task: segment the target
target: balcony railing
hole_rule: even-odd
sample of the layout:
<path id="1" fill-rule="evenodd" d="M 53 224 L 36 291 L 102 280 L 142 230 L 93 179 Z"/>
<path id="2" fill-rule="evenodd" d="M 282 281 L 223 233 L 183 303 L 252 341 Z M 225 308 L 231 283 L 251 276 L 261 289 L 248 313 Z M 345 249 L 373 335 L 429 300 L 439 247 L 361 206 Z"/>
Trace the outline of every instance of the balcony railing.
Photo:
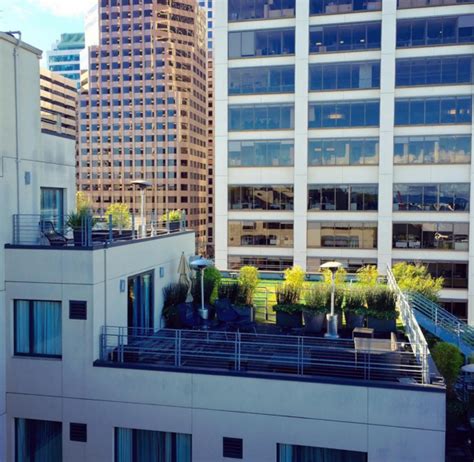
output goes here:
<path id="1" fill-rule="evenodd" d="M 87 247 L 105 246 L 115 242 L 122 242 L 153 237 L 174 232 L 184 231 L 186 226 L 186 217 L 183 211 L 179 221 L 170 221 L 161 216 L 151 215 L 145 216 L 142 222 L 140 216 L 130 215 L 125 219 L 115 216 L 83 216 L 78 223 L 71 224 L 68 216 L 47 215 L 35 214 L 13 214 L 13 233 L 12 244 L 20 246 Z"/>
<path id="2" fill-rule="evenodd" d="M 275 335 L 220 331 L 199 331 L 164 329 L 157 330 L 104 326 L 100 338 L 100 360 L 95 363 L 101 366 L 139 367 L 156 369 L 204 372 L 214 372 L 260 376 L 290 376 L 296 379 L 308 379 L 321 377 L 354 380 L 376 381 L 415 385 L 426 384 L 430 374 L 424 374 L 427 367 L 425 345 L 420 347 L 390 339 L 370 339 L 366 338 L 350 340 L 340 339 L 336 340 L 297 335 Z"/>

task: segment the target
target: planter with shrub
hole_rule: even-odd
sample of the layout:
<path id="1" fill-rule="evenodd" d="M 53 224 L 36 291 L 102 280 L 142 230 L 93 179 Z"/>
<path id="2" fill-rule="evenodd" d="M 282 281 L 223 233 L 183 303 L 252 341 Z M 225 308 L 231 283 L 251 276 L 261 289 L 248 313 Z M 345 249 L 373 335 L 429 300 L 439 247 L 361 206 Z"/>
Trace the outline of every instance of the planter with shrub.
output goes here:
<path id="1" fill-rule="evenodd" d="M 179 309 L 180 305 L 185 304 L 189 287 L 185 284 L 179 283 L 172 283 L 163 288 L 164 303 L 163 312 L 163 316 L 166 323 L 166 327 L 173 328 L 179 328 L 183 327 L 181 321 L 180 322 Z"/>
<path id="2" fill-rule="evenodd" d="M 299 303 L 300 291 L 294 287 L 284 284 L 276 290 L 276 294 L 277 304 L 272 308 L 276 313 L 276 324 L 281 327 L 286 328 L 296 328 L 302 326 L 302 311 L 305 306 Z"/>
<path id="3" fill-rule="evenodd" d="M 398 313 L 396 309 L 396 297 L 392 290 L 387 287 L 381 285 L 368 289 L 366 293 L 366 298 L 368 313 L 368 327 L 372 328 L 376 331 L 381 332 L 396 332 L 396 320 L 398 316 Z"/>
<path id="4" fill-rule="evenodd" d="M 180 210 L 172 210 L 162 215 L 162 221 L 167 224 L 167 229 L 171 232 L 179 231 L 180 230 L 182 215 Z"/>
<path id="5" fill-rule="evenodd" d="M 365 306 L 366 301 L 365 298 L 365 293 L 364 289 L 357 287 L 352 287 L 345 293 L 344 304 L 344 310 L 346 322 L 346 328 L 353 329 L 357 327 L 363 327 L 365 323 L 365 318 L 367 314 L 367 310 Z"/>
<path id="6" fill-rule="evenodd" d="M 330 289 L 324 284 L 318 283 L 315 284 L 306 292 L 304 297 L 305 301 L 305 305 L 303 311 L 304 324 L 307 331 L 317 333 L 321 332 L 323 327 L 326 315 L 330 310 Z"/>

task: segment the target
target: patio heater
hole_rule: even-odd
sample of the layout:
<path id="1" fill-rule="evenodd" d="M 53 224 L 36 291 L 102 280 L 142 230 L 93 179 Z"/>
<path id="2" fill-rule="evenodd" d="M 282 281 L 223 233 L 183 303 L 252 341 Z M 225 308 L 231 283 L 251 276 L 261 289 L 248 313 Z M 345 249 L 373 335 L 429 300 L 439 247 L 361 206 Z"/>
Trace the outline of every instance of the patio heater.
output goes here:
<path id="1" fill-rule="evenodd" d="M 145 214 L 144 210 L 145 204 L 145 193 L 146 189 L 152 186 L 152 184 L 144 180 L 135 180 L 130 183 L 136 186 L 140 189 L 141 203 L 141 208 L 140 212 L 141 220 L 140 229 L 141 227 L 140 235 L 142 238 L 146 237 L 146 231 Z"/>
<path id="2" fill-rule="evenodd" d="M 208 319 L 208 310 L 205 306 L 204 301 L 204 272 L 206 268 L 213 265 L 212 261 L 206 259 L 200 256 L 199 258 L 190 262 L 191 268 L 200 272 L 201 282 L 201 308 L 199 312 L 200 317 L 205 320 Z"/>
<path id="3" fill-rule="evenodd" d="M 334 261 L 329 261 L 320 266 L 321 270 L 329 269 L 331 272 L 331 309 L 330 314 L 326 314 L 327 322 L 327 332 L 325 333 L 325 337 L 331 339 L 336 339 L 340 337 L 337 332 L 338 326 L 338 316 L 335 312 L 335 274 L 338 269 L 343 266 L 340 262 Z"/>

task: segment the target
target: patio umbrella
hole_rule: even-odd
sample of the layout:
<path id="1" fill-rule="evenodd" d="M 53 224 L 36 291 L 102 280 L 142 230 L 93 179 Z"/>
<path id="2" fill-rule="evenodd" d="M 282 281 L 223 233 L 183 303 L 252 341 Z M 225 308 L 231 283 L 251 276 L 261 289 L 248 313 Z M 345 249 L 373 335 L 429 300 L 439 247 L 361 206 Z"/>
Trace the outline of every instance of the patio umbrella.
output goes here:
<path id="1" fill-rule="evenodd" d="M 182 253 L 178 267 L 179 281 L 179 283 L 186 285 L 188 288 L 188 298 L 189 298 L 191 286 L 191 282 L 189 276 L 190 270 L 191 272 L 190 266 L 187 259 L 184 254 L 184 252 L 182 252 Z"/>

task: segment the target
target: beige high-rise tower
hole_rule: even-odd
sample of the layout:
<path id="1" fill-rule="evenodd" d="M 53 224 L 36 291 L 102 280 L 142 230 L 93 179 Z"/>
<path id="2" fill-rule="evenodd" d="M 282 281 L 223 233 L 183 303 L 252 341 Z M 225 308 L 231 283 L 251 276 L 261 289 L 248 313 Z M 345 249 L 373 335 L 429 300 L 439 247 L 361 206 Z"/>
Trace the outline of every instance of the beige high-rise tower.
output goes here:
<path id="1" fill-rule="evenodd" d="M 91 196 L 95 212 L 102 213 L 112 202 L 128 203 L 132 212 L 139 213 L 141 195 L 130 182 L 143 179 L 152 185 L 146 192 L 146 211 L 148 215 L 158 216 L 167 210 L 179 209 L 186 212 L 187 225 L 197 232 L 198 252 L 205 252 L 207 219 L 207 153 L 208 125 L 207 112 L 205 16 L 194 0 L 182 0 L 173 3 L 160 0 L 127 1 L 101 0 L 98 9 L 99 44 L 89 47 L 89 73 L 86 87 L 82 87 L 79 102 L 78 189 Z"/>

